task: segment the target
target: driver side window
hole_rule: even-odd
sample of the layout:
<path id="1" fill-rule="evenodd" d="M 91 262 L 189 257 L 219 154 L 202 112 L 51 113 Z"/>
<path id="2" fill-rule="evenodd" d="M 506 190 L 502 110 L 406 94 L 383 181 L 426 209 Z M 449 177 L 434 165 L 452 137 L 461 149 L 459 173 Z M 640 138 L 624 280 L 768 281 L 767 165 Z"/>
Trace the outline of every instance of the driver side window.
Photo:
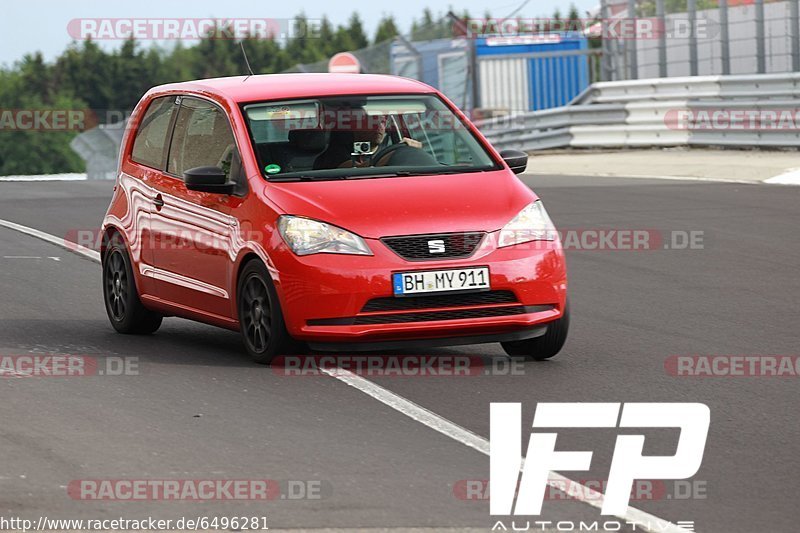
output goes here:
<path id="1" fill-rule="evenodd" d="M 220 109 L 211 103 L 197 98 L 183 97 L 178 111 L 168 158 L 167 173 L 183 178 L 184 171 L 198 167 L 209 166 L 223 168 L 229 180 L 238 181 L 241 162 L 236 147 L 235 140 L 226 116 Z"/>

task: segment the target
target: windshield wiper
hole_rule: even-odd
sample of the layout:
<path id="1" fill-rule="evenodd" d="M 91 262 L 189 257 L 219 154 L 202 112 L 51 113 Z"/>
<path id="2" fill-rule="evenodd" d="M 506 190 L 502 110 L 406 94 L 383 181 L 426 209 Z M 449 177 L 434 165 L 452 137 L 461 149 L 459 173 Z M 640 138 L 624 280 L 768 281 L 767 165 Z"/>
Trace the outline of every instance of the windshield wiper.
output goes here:
<path id="1" fill-rule="evenodd" d="M 389 176 L 396 176 L 400 177 L 417 176 L 440 175 L 458 174 L 482 171 L 485 171 L 481 169 L 438 169 L 434 170 L 425 170 L 421 171 L 405 170 L 393 172 L 385 175 Z"/>
<path id="2" fill-rule="evenodd" d="M 306 175 L 292 176 L 272 176 L 267 178 L 267 181 L 274 182 L 322 181 L 339 180 L 374 179 L 380 178 L 403 177 L 456 174 L 478 172 L 484 172 L 490 169 L 460 168 L 440 168 L 442 169 L 422 170 L 401 170 L 371 174 L 352 174 L 333 176 L 310 176 Z"/>
<path id="3" fill-rule="evenodd" d="M 419 173 L 413 173 L 409 171 L 400 171 L 396 172 L 374 174 L 331 176 L 286 176 L 278 177 L 274 176 L 267 178 L 267 181 L 274 182 L 287 182 L 310 181 L 350 180 L 363 179 L 383 178 L 407 176 L 418 175 L 422 175 Z M 430 174 L 435 174 L 439 172 L 433 172 Z"/>
<path id="4" fill-rule="evenodd" d="M 303 175 L 299 176 L 274 176 L 267 178 L 267 181 L 272 182 L 286 182 L 309 181 L 318 181 L 339 180 L 348 179 L 350 176 L 306 176 Z"/>

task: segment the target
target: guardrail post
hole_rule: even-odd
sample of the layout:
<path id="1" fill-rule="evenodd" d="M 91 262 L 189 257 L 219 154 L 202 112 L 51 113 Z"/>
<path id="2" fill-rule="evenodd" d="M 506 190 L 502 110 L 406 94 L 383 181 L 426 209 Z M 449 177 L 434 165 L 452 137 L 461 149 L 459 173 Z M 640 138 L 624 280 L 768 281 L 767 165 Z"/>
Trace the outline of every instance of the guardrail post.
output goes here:
<path id="1" fill-rule="evenodd" d="M 477 36 L 470 31 L 468 35 L 469 39 L 469 58 L 470 80 L 471 85 L 470 90 L 472 108 L 471 111 L 473 111 L 480 106 L 480 101 L 481 97 L 480 90 L 480 74 L 477 53 Z"/>
<path id="2" fill-rule="evenodd" d="M 456 25 L 461 28 L 467 40 L 468 54 L 468 65 L 467 82 L 471 104 L 470 112 L 479 107 L 480 100 L 479 85 L 479 77 L 477 53 L 477 40 L 478 36 L 474 34 L 470 25 L 464 20 L 460 18 L 451 11 L 448 11 L 446 15 Z M 467 92 L 465 89 L 465 105 L 466 107 Z"/>
<path id="3" fill-rule="evenodd" d="M 693 77 L 698 75 L 698 54 L 697 31 L 697 9 L 696 0 L 688 0 L 687 5 L 688 18 L 690 35 L 689 36 L 689 53 L 690 73 Z"/>
<path id="4" fill-rule="evenodd" d="M 722 73 L 724 75 L 730 75 L 730 43 L 729 34 L 728 11 L 728 0 L 719 0 L 720 28 L 721 61 Z"/>
<path id="5" fill-rule="evenodd" d="M 764 4 L 763 0 L 755 0 L 755 13 L 756 35 L 757 72 L 761 74 L 766 73 L 765 37 Z"/>
<path id="6" fill-rule="evenodd" d="M 423 81 L 423 60 L 422 55 L 419 51 L 408 39 L 401 35 L 397 35 L 396 38 L 414 57 L 417 72 L 416 73 L 416 77 L 419 81 Z"/>
<path id="7" fill-rule="evenodd" d="M 659 70 L 659 76 L 663 78 L 667 76 L 666 34 L 665 4 L 665 0 L 656 0 L 656 16 L 659 26 L 658 54 Z"/>
<path id="8" fill-rule="evenodd" d="M 792 71 L 796 72 L 800 71 L 800 0 L 789 0 L 790 14 L 791 56 L 792 54 Z"/>
<path id="9" fill-rule="evenodd" d="M 601 61 L 601 81 L 607 81 L 611 80 L 611 58 L 610 35 L 608 24 L 609 12 L 607 0 L 601 0 L 601 48 L 602 52 Z"/>
<path id="10" fill-rule="evenodd" d="M 634 35 L 632 39 L 629 39 L 627 43 L 630 48 L 630 79 L 638 79 L 638 36 Z M 636 7 L 636 0 L 628 0 L 627 4 L 628 18 L 631 20 L 636 20 L 637 16 Z"/>

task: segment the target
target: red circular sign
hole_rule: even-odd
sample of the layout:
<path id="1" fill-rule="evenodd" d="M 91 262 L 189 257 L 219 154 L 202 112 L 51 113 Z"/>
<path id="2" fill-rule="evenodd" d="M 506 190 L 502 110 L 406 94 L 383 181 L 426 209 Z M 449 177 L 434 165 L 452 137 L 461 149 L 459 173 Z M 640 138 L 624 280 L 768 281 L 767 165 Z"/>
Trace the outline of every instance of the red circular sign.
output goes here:
<path id="1" fill-rule="evenodd" d="M 357 57 L 351 53 L 347 52 L 341 52 L 332 57 L 329 62 L 328 69 L 330 73 L 361 73 L 361 68 L 360 63 Z"/>

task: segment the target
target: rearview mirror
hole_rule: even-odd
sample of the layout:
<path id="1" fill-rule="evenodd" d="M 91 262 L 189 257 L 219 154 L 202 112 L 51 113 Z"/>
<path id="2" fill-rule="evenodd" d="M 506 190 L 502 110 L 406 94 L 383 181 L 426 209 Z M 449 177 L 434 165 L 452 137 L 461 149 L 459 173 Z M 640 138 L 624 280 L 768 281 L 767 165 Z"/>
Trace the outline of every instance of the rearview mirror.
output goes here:
<path id="1" fill-rule="evenodd" d="M 203 167 L 198 167 L 184 171 L 184 180 L 187 190 L 223 194 L 231 194 L 235 191 L 236 184 L 232 182 L 228 182 L 226 172 L 218 167 L 208 166 Z"/>
<path id="2" fill-rule="evenodd" d="M 526 170 L 528 159 L 528 155 L 522 151 L 508 149 L 500 152 L 501 157 L 515 174 L 521 174 Z"/>

